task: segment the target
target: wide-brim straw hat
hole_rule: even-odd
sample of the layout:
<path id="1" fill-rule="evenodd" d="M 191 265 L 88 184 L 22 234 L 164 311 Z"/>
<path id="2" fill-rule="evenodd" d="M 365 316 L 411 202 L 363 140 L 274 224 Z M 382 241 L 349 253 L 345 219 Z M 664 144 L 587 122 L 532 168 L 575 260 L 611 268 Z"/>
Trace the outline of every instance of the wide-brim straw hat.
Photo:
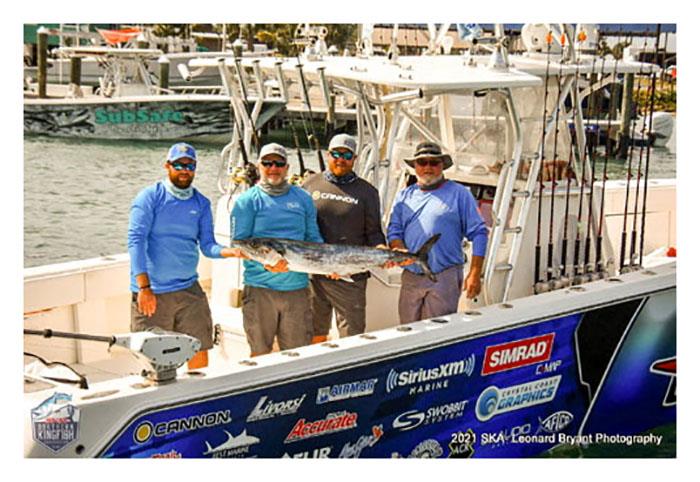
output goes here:
<path id="1" fill-rule="evenodd" d="M 443 163 L 443 169 L 447 169 L 453 165 L 452 157 L 448 154 L 442 153 L 441 147 L 437 144 L 432 142 L 423 142 L 417 145 L 414 157 L 403 159 L 410 167 L 415 168 L 415 161 L 420 159 L 429 158 L 434 158 L 441 159 Z"/>

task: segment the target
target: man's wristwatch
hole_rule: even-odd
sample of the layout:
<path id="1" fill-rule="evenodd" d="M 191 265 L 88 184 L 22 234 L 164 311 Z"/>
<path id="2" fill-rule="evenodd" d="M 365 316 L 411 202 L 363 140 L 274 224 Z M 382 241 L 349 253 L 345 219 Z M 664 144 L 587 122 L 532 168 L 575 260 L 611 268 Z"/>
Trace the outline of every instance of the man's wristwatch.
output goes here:
<path id="1" fill-rule="evenodd" d="M 142 291 L 146 289 L 150 289 L 151 287 L 151 285 L 149 284 L 146 285 L 141 287 L 139 287 L 139 291 Z"/>

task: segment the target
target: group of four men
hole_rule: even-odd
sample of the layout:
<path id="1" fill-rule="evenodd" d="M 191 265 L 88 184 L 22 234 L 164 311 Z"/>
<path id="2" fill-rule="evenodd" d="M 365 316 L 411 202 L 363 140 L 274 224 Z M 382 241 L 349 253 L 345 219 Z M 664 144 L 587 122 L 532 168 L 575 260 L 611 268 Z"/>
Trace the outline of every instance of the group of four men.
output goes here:
<path id="1" fill-rule="evenodd" d="M 231 214 L 231 237 L 237 240 L 261 237 L 368 246 L 414 252 L 436 233 L 442 235 L 429 253 L 429 265 L 438 281 L 430 281 L 416 265 L 404 266 L 398 310 L 401 324 L 455 312 L 462 289 L 471 299 L 480 292 L 480 275 L 487 242 L 487 231 L 470 190 L 445 178 L 443 173 L 453 162 L 436 144 L 425 142 L 418 145 L 414 157 L 404 160 L 415 169 L 417 182 L 401 191 L 393 207 L 387 232 L 388 247 L 381 225 L 378 191 L 353 171 L 357 150 L 355 139 L 344 133 L 332 138 L 327 152 L 328 170 L 307 177 L 301 188 L 288 182 L 289 164 L 284 146 L 269 143 L 261 148 L 258 161 L 260 180 L 237 199 Z M 207 300 L 197 280 L 198 249 L 208 258 L 246 257 L 239 249 L 220 246 L 214 241 L 210 201 L 192 186 L 198 160 L 194 147 L 181 142 L 171 147 L 165 165 L 168 177 L 142 190 L 132 204 L 127 242 L 131 261 L 132 332 L 155 327 L 185 333 L 201 339 L 203 349 L 189 364 L 190 369 L 207 366 L 207 350 L 212 347 L 212 322 Z M 245 259 L 243 302 L 242 310 L 244 329 L 253 356 L 271 352 L 275 338 L 282 351 L 327 339 L 334 309 L 341 338 L 365 332 L 366 285 L 369 273 L 353 274 L 351 283 L 336 276 L 312 275 L 289 271 L 285 259 L 272 266 Z M 462 246 L 464 237 L 473 242 L 471 266 L 465 279 L 463 273 L 464 257 Z M 397 266 L 389 262 L 384 267 Z"/>

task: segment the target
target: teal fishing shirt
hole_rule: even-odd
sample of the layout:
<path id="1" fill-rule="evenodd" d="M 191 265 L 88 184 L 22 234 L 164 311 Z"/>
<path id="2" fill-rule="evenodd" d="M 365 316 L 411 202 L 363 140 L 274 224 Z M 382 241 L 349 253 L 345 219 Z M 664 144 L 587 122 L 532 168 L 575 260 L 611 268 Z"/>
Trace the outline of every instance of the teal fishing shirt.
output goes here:
<path id="1" fill-rule="evenodd" d="M 254 186 L 241 195 L 237 200 L 231 213 L 231 235 L 233 240 L 240 240 L 252 238 L 277 238 L 324 243 L 317 224 L 317 212 L 310 195 L 302 189 L 293 185 L 285 195 L 273 196 L 266 193 L 258 186 Z M 291 291 L 308 287 L 308 274 L 296 272 L 273 273 L 265 269 L 261 263 L 250 260 L 244 260 L 244 285 L 266 288 L 281 291 Z"/>
<path id="2" fill-rule="evenodd" d="M 215 242 L 210 201 L 195 189 L 192 196 L 186 200 L 178 199 L 167 191 L 161 180 L 141 191 L 134 200 L 131 207 L 127 243 L 131 264 L 131 277 L 130 288 L 132 292 L 139 292 L 135 276 L 142 273 L 148 274 L 152 291 L 157 294 L 177 291 L 188 288 L 198 279 L 197 269 L 200 248 L 205 256 L 212 258 L 221 258 L 222 247 Z"/>

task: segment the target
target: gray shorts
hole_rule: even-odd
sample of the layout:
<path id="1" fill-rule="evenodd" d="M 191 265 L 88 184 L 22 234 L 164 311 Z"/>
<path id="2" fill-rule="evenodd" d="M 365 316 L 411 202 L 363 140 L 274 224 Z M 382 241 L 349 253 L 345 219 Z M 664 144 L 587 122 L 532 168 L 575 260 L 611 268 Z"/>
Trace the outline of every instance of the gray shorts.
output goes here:
<path id="1" fill-rule="evenodd" d="M 131 332 L 142 331 L 152 327 L 157 327 L 167 330 L 186 334 L 198 338 L 201 343 L 201 350 L 207 350 L 213 347 L 213 335 L 211 314 L 207 298 L 199 283 L 195 281 L 191 286 L 185 289 L 168 293 L 156 294 L 156 311 L 150 318 L 138 312 L 135 292 L 132 297 L 131 310 Z"/>
<path id="2" fill-rule="evenodd" d="M 311 280 L 311 306 L 314 332 L 314 336 L 323 336 L 328 335 L 331 325 L 332 310 L 335 310 L 338 330 L 341 337 L 350 336 L 364 333 L 366 325 L 366 294 L 367 278 L 358 280 L 351 283 L 343 280 L 334 280 L 322 275 L 312 275 Z"/>
<path id="3" fill-rule="evenodd" d="M 249 345 L 253 354 L 264 354 L 272 351 L 275 335 L 281 350 L 296 348 L 310 344 L 313 330 L 308 292 L 308 288 L 289 291 L 279 291 L 260 287 L 244 286 L 242 311 L 244 328 Z"/>
<path id="4" fill-rule="evenodd" d="M 456 312 L 463 285 L 463 265 L 458 265 L 448 268 L 436 275 L 437 281 L 433 282 L 424 275 L 417 275 L 405 269 L 402 274 L 401 287 L 399 298 L 399 317 L 402 324 L 449 314 Z"/>

